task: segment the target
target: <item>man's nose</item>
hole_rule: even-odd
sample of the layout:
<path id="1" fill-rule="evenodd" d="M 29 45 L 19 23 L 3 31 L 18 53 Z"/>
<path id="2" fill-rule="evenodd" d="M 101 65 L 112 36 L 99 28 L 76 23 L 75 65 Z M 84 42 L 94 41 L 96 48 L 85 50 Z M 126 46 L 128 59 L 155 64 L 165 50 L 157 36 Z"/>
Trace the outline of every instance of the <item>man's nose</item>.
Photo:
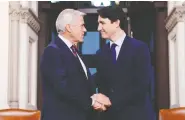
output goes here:
<path id="1" fill-rule="evenodd" d="M 98 25 L 98 29 L 96 30 L 101 31 L 102 28 L 101 25 Z"/>
<path id="2" fill-rule="evenodd" d="M 83 31 L 86 32 L 88 30 L 84 27 Z"/>

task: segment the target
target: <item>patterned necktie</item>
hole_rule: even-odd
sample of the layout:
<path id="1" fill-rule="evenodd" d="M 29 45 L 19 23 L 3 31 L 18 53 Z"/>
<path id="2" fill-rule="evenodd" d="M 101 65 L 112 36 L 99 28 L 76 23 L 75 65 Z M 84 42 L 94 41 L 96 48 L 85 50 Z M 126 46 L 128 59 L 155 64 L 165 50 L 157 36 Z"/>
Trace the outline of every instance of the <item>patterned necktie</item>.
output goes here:
<path id="1" fill-rule="evenodd" d="M 113 63 L 116 63 L 116 52 L 115 47 L 118 45 L 114 43 L 111 45 L 111 50 Z"/>
<path id="2" fill-rule="evenodd" d="M 73 53 L 76 58 L 77 56 L 77 49 L 73 44 L 71 47 Z"/>
<path id="3" fill-rule="evenodd" d="M 86 70 L 87 72 L 87 76 L 85 72 L 85 70 L 82 71 L 84 71 L 85 76 L 86 75 L 87 79 L 88 79 L 88 76 L 90 76 L 90 72 L 89 71 L 86 67 L 86 66 L 83 62 L 84 65 L 85 68 L 83 68 L 83 67 L 82 63 L 80 61 L 81 58 L 82 62 L 84 61 L 82 59 L 79 54 L 78 51 L 78 49 L 73 45 L 71 46 L 72 52 L 77 59 L 76 59 L 80 64 L 80 65 L 82 68 L 83 69 L 87 69 Z M 78 53 L 79 57 L 78 59 L 77 55 Z"/>

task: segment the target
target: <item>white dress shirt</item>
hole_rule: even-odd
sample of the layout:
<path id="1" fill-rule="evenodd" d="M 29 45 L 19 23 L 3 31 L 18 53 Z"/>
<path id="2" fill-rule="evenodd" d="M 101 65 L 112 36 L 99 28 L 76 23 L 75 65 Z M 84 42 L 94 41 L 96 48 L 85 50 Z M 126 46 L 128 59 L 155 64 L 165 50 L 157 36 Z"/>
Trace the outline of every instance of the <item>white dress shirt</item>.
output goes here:
<path id="1" fill-rule="evenodd" d="M 125 32 L 119 39 L 114 42 L 110 41 L 110 48 L 113 43 L 114 43 L 118 46 L 115 47 L 116 53 L 116 60 L 117 60 L 120 50 L 126 36 Z"/>
<path id="2" fill-rule="evenodd" d="M 58 35 L 61 40 L 66 44 L 73 54 L 71 47 L 73 44 L 68 40 L 61 35 Z M 88 79 L 87 71 L 86 67 L 84 63 L 78 54 L 77 52 L 77 55 L 78 59 L 79 59 L 84 71 L 87 78 Z"/>

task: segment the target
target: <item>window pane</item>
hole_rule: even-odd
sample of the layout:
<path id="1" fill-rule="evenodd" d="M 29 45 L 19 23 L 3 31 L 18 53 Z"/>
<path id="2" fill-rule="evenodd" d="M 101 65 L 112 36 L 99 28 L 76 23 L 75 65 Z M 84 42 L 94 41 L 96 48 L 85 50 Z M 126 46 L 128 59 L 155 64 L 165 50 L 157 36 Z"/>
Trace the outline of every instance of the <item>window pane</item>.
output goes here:
<path id="1" fill-rule="evenodd" d="M 83 55 L 88 54 L 95 54 L 96 52 L 100 47 L 100 39 L 99 32 L 86 32 L 86 36 L 84 37 L 84 41 L 82 45 L 82 53 Z"/>

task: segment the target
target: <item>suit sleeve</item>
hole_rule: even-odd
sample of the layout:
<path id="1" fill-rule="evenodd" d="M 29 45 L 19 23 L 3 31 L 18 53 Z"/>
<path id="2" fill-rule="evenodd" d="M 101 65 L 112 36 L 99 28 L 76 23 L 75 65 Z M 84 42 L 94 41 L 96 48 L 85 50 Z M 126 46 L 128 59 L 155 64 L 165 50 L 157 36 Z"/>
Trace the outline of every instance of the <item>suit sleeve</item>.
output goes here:
<path id="1" fill-rule="evenodd" d="M 112 109 L 116 109 L 118 110 L 122 107 L 126 106 L 130 104 L 133 105 L 142 102 L 144 102 L 148 91 L 149 89 L 149 84 L 151 77 L 151 65 L 150 56 L 148 48 L 146 44 L 143 44 L 136 48 L 136 50 L 134 58 L 134 64 L 132 76 L 132 83 L 122 86 L 122 84 L 117 85 L 117 87 L 115 91 L 116 93 L 111 94 L 110 99 L 112 103 Z"/>
<path id="2" fill-rule="evenodd" d="M 42 76 L 46 77 L 48 79 L 44 79 L 48 81 L 44 81 L 42 82 L 47 82 L 54 88 L 54 92 L 55 92 L 61 96 L 61 98 L 64 98 L 70 101 L 74 104 L 75 104 L 85 110 L 89 109 L 91 106 L 92 101 L 90 97 L 89 98 L 88 100 L 81 97 L 80 98 L 80 93 L 78 93 L 78 91 L 71 90 L 73 89 L 68 86 L 68 76 L 66 72 L 66 69 L 64 63 L 61 59 L 60 53 L 59 53 L 58 49 L 51 46 L 46 48 L 42 57 L 41 66 L 41 70 Z"/>

